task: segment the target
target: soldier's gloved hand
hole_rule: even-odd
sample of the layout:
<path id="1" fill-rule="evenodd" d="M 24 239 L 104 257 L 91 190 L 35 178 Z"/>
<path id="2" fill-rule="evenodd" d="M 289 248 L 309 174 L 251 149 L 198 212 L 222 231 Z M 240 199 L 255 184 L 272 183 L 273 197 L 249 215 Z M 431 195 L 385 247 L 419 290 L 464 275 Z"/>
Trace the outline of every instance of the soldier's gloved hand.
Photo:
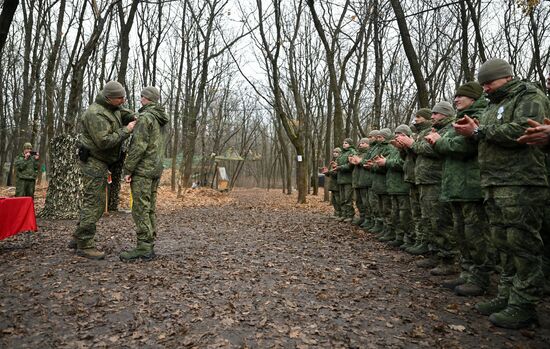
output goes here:
<path id="1" fill-rule="evenodd" d="M 137 121 L 138 120 L 135 120 L 131 122 L 125 127 L 127 127 L 129 132 L 132 132 L 134 128 Z"/>

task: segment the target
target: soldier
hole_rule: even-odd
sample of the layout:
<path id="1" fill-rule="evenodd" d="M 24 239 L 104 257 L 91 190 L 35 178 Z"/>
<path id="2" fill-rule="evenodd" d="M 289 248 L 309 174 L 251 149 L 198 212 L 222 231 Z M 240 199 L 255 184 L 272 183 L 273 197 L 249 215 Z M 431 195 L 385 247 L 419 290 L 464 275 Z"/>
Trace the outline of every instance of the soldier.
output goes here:
<path id="1" fill-rule="evenodd" d="M 15 161 L 16 177 L 16 191 L 15 196 L 18 197 L 28 196 L 34 198 L 35 184 L 36 179 L 39 172 L 39 154 L 36 152 L 32 153 L 32 144 L 27 142 L 23 147 L 23 153 L 18 155 Z"/>
<path id="2" fill-rule="evenodd" d="M 383 229 L 383 220 L 380 215 L 378 201 L 378 197 L 372 189 L 372 181 L 374 175 L 372 171 L 373 159 L 377 152 L 380 145 L 379 139 L 383 139 L 380 135 L 380 130 L 373 130 L 369 133 L 370 143 L 370 148 L 362 162 L 364 168 L 368 171 L 367 182 L 368 184 L 370 181 L 370 187 L 368 191 L 368 200 L 370 209 L 371 221 L 369 225 L 365 227 L 366 230 L 375 233 L 380 233 Z"/>
<path id="3" fill-rule="evenodd" d="M 542 92 L 531 84 L 513 78 L 512 67 L 503 59 L 491 59 L 482 64 L 478 72 L 478 79 L 489 99 L 489 105 L 478 123 L 467 115 L 458 120 L 454 126 L 457 132 L 478 142 L 478 155 L 480 166 L 481 185 L 484 196 L 484 204 L 489 223 L 492 243 L 500 255 L 501 273 L 497 296 L 492 300 L 476 304 L 476 308 L 481 314 L 489 315 L 489 320 L 496 326 L 515 329 L 525 327 L 537 321 L 535 305 L 540 300 L 543 283 L 543 274 L 541 270 L 541 258 L 543 251 L 543 245 L 540 234 L 543 216 L 544 204 L 547 197 L 547 177 L 544 154 L 540 148 L 521 144 L 516 141 L 529 126 L 528 122 L 529 118 L 541 123 L 545 117 L 550 117 L 550 102 Z"/>
<path id="4" fill-rule="evenodd" d="M 358 144 L 358 153 L 350 158 L 350 162 L 355 166 L 352 175 L 352 186 L 354 190 L 356 206 L 360 216 L 353 220 L 352 224 L 360 226 L 364 222 L 367 211 L 368 192 L 367 185 L 367 177 L 368 171 L 363 166 L 361 162 L 366 155 L 369 149 L 369 142 L 367 138 L 361 138 Z"/>
<path id="5" fill-rule="evenodd" d="M 329 178 L 328 185 L 328 189 L 331 193 L 331 203 L 334 209 L 334 213 L 332 217 L 337 218 L 341 217 L 341 210 L 339 194 L 337 180 L 337 172 L 324 167 L 322 171 L 326 178 Z M 338 147 L 334 148 L 332 153 L 331 168 L 333 168 L 333 163 L 335 166 L 335 161 L 341 154 L 342 150 Z"/>
<path id="6" fill-rule="evenodd" d="M 351 138 L 347 138 L 343 140 L 342 153 L 337 159 L 332 169 L 337 172 L 337 181 L 339 189 L 340 201 L 342 216 L 339 220 L 346 222 L 351 222 L 354 216 L 354 210 L 352 202 L 353 200 L 352 177 L 352 171 L 354 166 L 349 161 L 349 157 L 357 152 L 352 144 L 353 142 Z"/>
<path id="7" fill-rule="evenodd" d="M 74 239 L 68 246 L 77 248 L 77 255 L 91 259 L 103 259 L 105 254 L 96 249 L 94 238 L 96 230 L 96 224 L 102 215 L 105 205 L 105 190 L 107 183 L 108 167 L 120 159 L 122 142 L 129 137 L 135 125 L 134 116 L 120 107 L 125 102 L 125 89 L 121 84 L 115 81 L 107 82 L 98 96 L 79 120 L 79 126 L 81 131 L 79 152 L 80 164 L 82 175 L 83 189 L 78 226 L 74 234 Z"/>
<path id="8" fill-rule="evenodd" d="M 391 225 L 394 229 L 394 239 L 389 242 L 389 246 L 400 247 L 404 242 L 405 231 L 409 229 L 411 217 L 409 196 L 410 184 L 404 181 L 404 174 L 403 170 L 404 160 L 400 155 L 398 149 L 392 145 L 396 142 L 392 142 L 391 151 L 387 158 L 383 156 L 376 159 L 376 164 L 381 167 L 386 167 L 386 183 L 387 191 L 391 201 Z M 395 135 L 405 134 L 409 136 L 413 135 L 411 129 L 406 125 L 399 125 L 395 131 Z"/>
<path id="9" fill-rule="evenodd" d="M 484 294 L 489 284 L 489 262 L 487 254 L 486 218 L 482 206 L 482 196 L 480 182 L 479 165 L 477 157 L 477 145 L 451 128 L 448 132 L 442 136 L 434 132 L 427 136 L 428 141 L 432 144 L 436 152 L 444 156 L 440 201 L 451 203 L 454 236 L 461 259 L 462 272 L 458 278 L 443 281 L 442 286 L 451 289 L 457 294 L 463 296 L 478 296 Z M 454 101 L 460 118 L 467 115 L 478 120 L 487 104 L 482 88 L 477 82 L 471 81 L 457 88 Z"/>
<path id="10" fill-rule="evenodd" d="M 395 233 L 391 216 L 391 199 L 388 193 L 386 182 L 386 178 L 387 168 L 377 164 L 377 160 L 381 158 L 386 158 L 391 154 L 393 147 L 389 144 L 392 138 L 392 131 L 388 128 L 383 128 L 377 137 L 378 145 L 377 150 L 372 155 L 374 156 L 371 161 L 371 165 L 370 169 L 372 173 L 372 191 L 376 194 L 379 214 L 379 226 L 374 228 L 372 231 L 378 233 L 377 237 L 379 241 L 390 241 L 395 239 Z"/>
<path id="11" fill-rule="evenodd" d="M 364 200 L 365 210 L 365 219 L 361 226 L 364 230 L 368 230 L 374 227 L 375 222 L 374 219 L 373 209 L 370 202 L 370 195 L 372 184 L 372 175 L 371 171 L 364 166 L 369 159 L 372 158 L 373 151 L 376 149 L 374 147 L 375 143 L 376 135 L 379 131 L 375 130 L 371 130 L 368 135 L 367 139 L 368 141 L 369 147 L 367 151 L 362 158 L 360 165 L 363 166 L 364 172 L 364 179 L 366 187 L 363 189 L 365 190 L 364 194 L 365 196 Z"/>
<path id="12" fill-rule="evenodd" d="M 169 120 L 164 107 L 158 104 L 160 93 L 156 87 L 150 86 L 143 89 L 141 93 L 141 102 L 142 106 L 139 110 L 139 117 L 123 168 L 125 181 L 131 184 L 133 199 L 132 215 L 137 231 L 137 246 L 133 250 L 121 252 L 120 257 L 121 261 L 130 261 L 139 259 L 150 260 L 154 258 L 154 242 L 157 234 L 156 227 L 156 204 L 157 190 L 163 170 L 163 162 L 165 146 L 165 126 Z"/>

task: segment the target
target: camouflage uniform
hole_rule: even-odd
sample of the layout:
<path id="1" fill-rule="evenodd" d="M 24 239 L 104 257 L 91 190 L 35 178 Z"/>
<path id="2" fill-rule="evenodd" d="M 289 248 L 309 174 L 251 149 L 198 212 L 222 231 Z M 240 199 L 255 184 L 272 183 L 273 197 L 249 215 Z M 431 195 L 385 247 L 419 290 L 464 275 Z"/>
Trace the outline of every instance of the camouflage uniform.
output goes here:
<path id="1" fill-rule="evenodd" d="M 331 193 L 331 203 L 334 209 L 334 217 L 341 217 L 341 209 L 339 193 L 337 179 L 337 172 L 332 170 L 327 171 L 324 176 L 329 179 L 328 184 L 328 189 Z M 341 148 L 336 148 L 333 152 L 337 152 L 341 154 Z M 332 160 L 335 161 L 336 157 L 333 156 Z"/>
<path id="2" fill-rule="evenodd" d="M 435 152 L 433 147 L 423 138 L 431 132 L 431 128 L 427 128 L 418 134 L 418 138 L 412 146 L 413 151 L 417 154 L 415 166 L 415 179 L 420 191 L 420 202 L 422 219 L 430 223 L 427 229 L 421 231 L 421 235 L 417 239 L 424 243 L 428 243 L 431 251 L 436 253 L 440 256 L 446 258 L 452 258 L 453 243 L 452 238 L 451 213 L 450 204 L 439 201 L 441 182 L 441 176 L 443 161 L 441 157 Z M 452 126 L 452 118 L 448 117 L 433 125 L 440 135 L 444 135 Z"/>
<path id="3" fill-rule="evenodd" d="M 463 282 L 475 285 L 484 290 L 488 287 L 490 266 L 487 256 L 487 236 L 486 231 L 487 227 L 485 214 L 482 205 L 482 196 L 480 182 L 479 165 L 477 157 L 477 144 L 471 140 L 458 134 L 452 127 L 448 132 L 443 135 L 434 145 L 434 149 L 445 158 L 443 168 L 440 200 L 451 204 L 453 219 L 454 235 L 461 258 L 462 271 L 460 277 Z M 461 118 L 465 115 L 478 119 L 483 112 L 487 104 L 485 97 L 481 97 L 466 109 L 459 112 L 457 117 Z"/>
<path id="4" fill-rule="evenodd" d="M 526 119 L 530 118 L 542 123 L 544 117 L 550 117 L 550 103 L 543 93 L 531 84 L 513 79 L 488 96 L 490 102 L 486 111 L 480 119 L 480 125 L 473 135 L 479 142 L 478 149 L 481 179 L 481 185 L 485 199 L 484 203 L 490 226 L 491 239 L 500 257 L 501 274 L 497 298 L 487 303 L 480 303 L 476 307 L 484 313 L 492 312 L 491 321 L 499 325 L 503 325 L 503 320 L 520 319 L 509 326 L 521 326 L 523 321 L 531 321 L 535 316 L 535 305 L 540 299 L 543 282 L 541 263 L 543 245 L 540 233 L 543 218 L 544 204 L 547 197 L 547 177 L 544 154 L 540 148 L 520 144 L 516 142 L 528 126 Z"/>
<path id="5" fill-rule="evenodd" d="M 29 156 L 26 160 L 24 154 L 19 154 L 15 160 L 16 178 L 16 190 L 15 197 L 21 197 L 25 196 L 34 197 L 35 186 L 35 182 L 39 171 L 39 161 L 33 156 Z"/>
<path id="6" fill-rule="evenodd" d="M 133 199 L 132 215 L 137 231 L 137 248 L 132 251 L 121 253 L 121 259 L 129 259 L 145 255 L 152 257 L 153 253 L 154 241 L 156 237 L 156 204 L 157 190 L 163 170 L 163 163 L 166 137 L 164 126 L 168 123 L 169 119 L 163 107 L 152 102 L 140 108 L 138 119 L 124 165 L 123 174 L 131 176 L 131 187 Z"/>
<path id="7" fill-rule="evenodd" d="M 365 153 L 362 157 L 360 164 L 363 170 L 362 175 L 363 175 L 362 180 L 365 186 L 362 191 L 363 199 L 363 203 L 365 206 L 365 221 L 361 224 L 361 228 L 368 230 L 374 227 L 375 221 L 374 213 L 375 211 L 371 204 L 370 196 L 372 191 L 372 172 L 364 167 L 364 164 L 371 158 L 374 151 L 375 142 L 369 139 L 369 147 Z M 371 134 L 374 134 L 379 131 L 371 131 Z M 372 135 L 371 138 L 375 138 Z"/>
<path id="8" fill-rule="evenodd" d="M 374 172 L 372 167 L 368 171 L 368 175 L 367 180 L 370 181 L 370 187 L 367 194 L 370 209 L 371 219 L 372 220 L 371 225 L 366 229 L 376 233 L 380 233 L 383 228 L 383 220 L 379 208 L 378 196 L 373 189 L 372 184 L 373 184 Z M 375 157 L 378 153 L 379 149 L 381 145 L 379 141 L 375 140 L 370 143 L 370 148 L 362 162 L 363 166 L 368 160 L 370 160 Z"/>
<path id="9" fill-rule="evenodd" d="M 377 199 L 379 217 L 378 226 L 373 229 L 374 232 L 380 233 L 379 238 L 385 241 L 393 240 L 395 238 L 395 234 L 391 214 L 391 199 L 388 194 L 386 182 L 386 177 L 387 167 L 380 167 L 375 164 L 371 167 L 372 177 L 372 185 L 371 189 L 375 195 Z M 386 137 L 384 141 L 380 142 L 376 150 L 372 155 L 373 157 L 378 156 L 384 156 L 386 159 L 392 153 L 393 146 L 389 144 L 391 134 L 390 132 L 390 137 Z"/>
<path id="10" fill-rule="evenodd" d="M 409 199 L 410 183 L 404 181 L 404 174 L 403 169 L 404 161 L 399 154 L 399 150 L 392 146 L 390 154 L 386 160 L 386 166 L 387 170 L 386 177 L 386 182 L 387 190 L 391 200 L 391 215 L 392 225 L 395 230 L 394 240 L 390 244 L 397 247 L 402 245 L 404 241 L 405 233 L 410 228 L 411 218 L 410 200 Z"/>
<path id="11" fill-rule="evenodd" d="M 79 120 L 79 127 L 81 131 L 80 144 L 90 153 L 86 162 L 80 161 L 82 175 L 83 189 L 78 226 L 74 234 L 78 249 L 82 250 L 95 248 L 94 238 L 96 230 L 96 224 L 103 214 L 105 203 L 105 190 L 107 183 L 108 167 L 119 160 L 122 142 L 130 136 L 129 129 L 123 125 L 129 123 L 134 117 L 131 112 L 109 104 L 103 94 L 99 93 L 94 102 L 82 116 Z"/>
<path id="12" fill-rule="evenodd" d="M 368 172 L 360 162 L 358 165 L 355 165 L 352 174 L 352 186 L 355 192 L 355 201 L 357 209 L 359 213 L 358 220 L 353 223 L 360 225 L 364 222 L 367 212 L 368 191 L 367 186 L 367 176 Z M 367 153 L 369 148 L 362 148 L 358 147 L 358 151 L 357 155 L 364 159 Z"/>
<path id="13" fill-rule="evenodd" d="M 341 210 L 343 218 L 353 218 L 354 216 L 353 200 L 352 177 L 352 171 L 355 165 L 349 164 L 348 157 L 356 153 L 355 149 L 351 144 L 348 149 L 342 149 L 342 154 L 336 159 L 337 166 L 336 170 L 337 174 L 337 181 L 339 190 Z"/>

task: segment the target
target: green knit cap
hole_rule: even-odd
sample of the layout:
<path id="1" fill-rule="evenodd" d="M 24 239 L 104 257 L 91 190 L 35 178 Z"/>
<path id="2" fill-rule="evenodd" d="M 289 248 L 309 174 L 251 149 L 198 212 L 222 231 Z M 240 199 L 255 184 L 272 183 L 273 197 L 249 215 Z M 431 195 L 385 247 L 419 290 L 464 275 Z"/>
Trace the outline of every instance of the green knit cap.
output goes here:
<path id="1" fill-rule="evenodd" d="M 142 96 L 146 98 L 150 101 L 156 103 L 158 102 L 160 97 L 160 93 L 158 89 L 156 87 L 152 86 L 148 86 L 142 90 L 141 95 Z"/>
<path id="2" fill-rule="evenodd" d="M 432 113 L 439 113 L 450 117 L 454 117 L 456 114 L 454 109 L 450 103 L 446 101 L 441 101 L 434 105 L 434 106 L 432 110 Z"/>
<path id="3" fill-rule="evenodd" d="M 412 135 L 412 131 L 410 127 L 408 125 L 402 124 L 396 128 L 394 132 L 396 133 L 400 133 L 404 134 L 408 136 L 410 136 Z"/>
<path id="4" fill-rule="evenodd" d="M 482 95 L 483 93 L 483 89 L 481 85 L 477 82 L 475 81 L 470 81 L 460 86 L 456 91 L 455 96 L 463 96 L 471 98 L 475 100 L 479 99 Z"/>
<path id="5" fill-rule="evenodd" d="M 481 65 L 478 71 L 478 80 L 481 85 L 488 83 L 497 79 L 504 78 L 504 77 L 513 76 L 513 71 L 512 67 L 508 62 L 504 60 L 499 58 L 495 58 L 487 61 Z"/>
<path id="6" fill-rule="evenodd" d="M 353 140 L 350 138 L 345 138 L 343 142 L 348 143 L 350 145 L 354 144 L 353 143 Z"/>
<path id="7" fill-rule="evenodd" d="M 380 131 L 378 130 L 371 130 L 368 135 L 368 137 L 374 137 L 380 135 Z"/>
<path id="8" fill-rule="evenodd" d="M 367 144 L 369 143 L 369 139 L 365 137 L 363 138 L 361 138 L 358 143 L 358 145 L 361 143 L 367 143 Z"/>
<path id="9" fill-rule="evenodd" d="M 126 96 L 126 92 L 124 88 L 119 82 L 115 81 L 109 81 L 104 85 L 103 90 L 103 95 L 107 98 L 117 98 L 124 97 Z"/>
<path id="10" fill-rule="evenodd" d="M 390 129 L 388 128 L 384 128 L 380 130 L 380 135 L 382 135 L 386 141 L 392 138 L 392 133 Z"/>
<path id="11" fill-rule="evenodd" d="M 420 116 L 428 120 L 431 118 L 432 110 L 428 108 L 421 108 L 416 112 L 416 116 Z"/>
<path id="12" fill-rule="evenodd" d="M 23 149 L 32 149 L 32 144 L 30 142 L 26 142 L 25 144 L 24 142 Z"/>
<path id="13" fill-rule="evenodd" d="M 337 148 L 334 148 L 332 152 L 334 152 L 341 153 L 342 151 L 340 147 L 335 147 Z"/>

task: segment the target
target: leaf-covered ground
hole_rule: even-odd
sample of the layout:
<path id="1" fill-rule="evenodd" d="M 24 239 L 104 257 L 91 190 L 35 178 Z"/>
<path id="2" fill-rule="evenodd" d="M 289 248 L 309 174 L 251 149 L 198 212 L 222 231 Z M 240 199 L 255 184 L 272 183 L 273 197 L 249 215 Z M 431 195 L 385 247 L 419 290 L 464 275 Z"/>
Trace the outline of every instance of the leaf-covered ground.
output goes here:
<path id="1" fill-rule="evenodd" d="M 550 341 L 550 303 L 547 298 L 539 307 L 541 328 L 513 332 L 493 327 L 486 318 L 472 310 L 475 299 L 462 298 L 438 287 L 441 280 L 414 266 L 415 257 L 385 246 L 368 233 L 328 218 L 330 208 L 317 197 L 309 197 L 309 205 L 294 205 L 296 198 L 283 195 L 279 191 L 237 190 L 228 195 L 206 190 L 190 192 L 182 202 L 163 187 L 159 202 L 158 240 L 155 248 L 159 256 L 155 261 L 125 264 L 119 261 L 118 252 L 134 244 L 133 223 L 129 214 L 120 212 L 103 218 L 98 225 L 98 247 L 108 253 L 105 261 L 90 261 L 76 256 L 66 245 L 75 226 L 75 221 L 39 220 L 39 233 L 18 235 L 0 242 L 0 347 L 5 348 L 163 348 L 523 348 L 547 348 Z"/>

